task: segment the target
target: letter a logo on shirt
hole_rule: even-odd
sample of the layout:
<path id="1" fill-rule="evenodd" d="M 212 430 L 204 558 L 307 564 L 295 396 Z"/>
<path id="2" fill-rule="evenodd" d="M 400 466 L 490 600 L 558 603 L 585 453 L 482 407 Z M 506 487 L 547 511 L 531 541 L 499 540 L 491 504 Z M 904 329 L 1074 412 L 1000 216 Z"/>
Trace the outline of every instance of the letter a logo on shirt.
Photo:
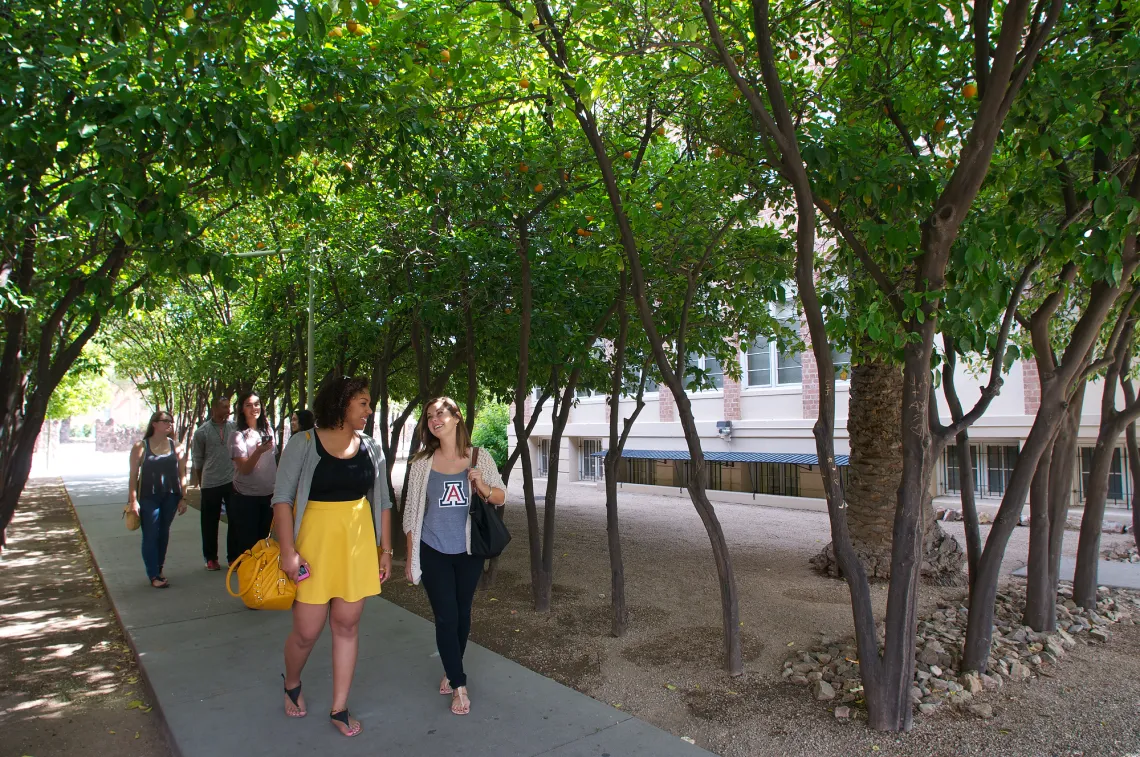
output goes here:
<path id="1" fill-rule="evenodd" d="M 463 480 L 457 481 L 448 481 L 444 482 L 444 492 L 438 503 L 440 507 L 458 507 L 467 505 L 467 500 L 463 488 Z"/>

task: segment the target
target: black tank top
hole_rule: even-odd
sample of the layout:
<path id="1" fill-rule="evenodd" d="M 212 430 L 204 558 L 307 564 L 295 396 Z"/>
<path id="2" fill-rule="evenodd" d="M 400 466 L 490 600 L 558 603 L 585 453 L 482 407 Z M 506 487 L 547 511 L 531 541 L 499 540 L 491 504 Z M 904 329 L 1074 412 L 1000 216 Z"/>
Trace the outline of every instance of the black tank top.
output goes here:
<path id="1" fill-rule="evenodd" d="M 168 453 L 160 456 L 153 453 L 149 445 L 149 440 L 144 438 L 144 455 L 140 471 L 139 493 L 143 495 L 181 494 L 181 490 L 179 478 L 179 461 L 172 442 Z"/>
<path id="2" fill-rule="evenodd" d="M 312 478 L 308 499 L 318 501 L 333 502 L 356 501 L 366 496 L 372 485 L 375 478 L 375 473 L 371 458 L 362 440 L 355 456 L 348 459 L 337 458 L 326 451 L 320 441 L 315 429 L 313 432 L 319 459 Z"/>

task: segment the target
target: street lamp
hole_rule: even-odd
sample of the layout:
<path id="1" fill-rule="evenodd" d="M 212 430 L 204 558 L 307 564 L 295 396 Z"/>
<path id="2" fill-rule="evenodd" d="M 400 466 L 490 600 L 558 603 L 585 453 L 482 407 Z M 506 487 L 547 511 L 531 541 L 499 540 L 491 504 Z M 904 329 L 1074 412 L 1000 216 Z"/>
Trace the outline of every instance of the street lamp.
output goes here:
<path id="1" fill-rule="evenodd" d="M 314 385 L 314 305 L 315 291 L 314 284 L 315 250 L 312 246 L 307 245 L 309 250 L 308 285 L 307 327 L 306 397 L 310 407 L 313 401 Z M 230 257 L 248 258 L 295 252 L 290 247 L 273 250 L 257 250 L 245 252 L 229 253 Z"/>

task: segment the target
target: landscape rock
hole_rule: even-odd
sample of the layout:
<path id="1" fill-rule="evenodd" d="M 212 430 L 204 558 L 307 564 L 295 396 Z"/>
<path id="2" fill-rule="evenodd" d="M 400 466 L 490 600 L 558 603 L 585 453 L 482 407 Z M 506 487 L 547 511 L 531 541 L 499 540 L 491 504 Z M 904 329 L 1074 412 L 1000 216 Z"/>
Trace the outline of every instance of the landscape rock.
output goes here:
<path id="1" fill-rule="evenodd" d="M 968 711 L 980 718 L 985 719 L 992 719 L 994 716 L 994 712 L 992 706 L 988 704 L 973 704 L 968 707 Z"/>
<path id="2" fill-rule="evenodd" d="M 835 707 L 834 714 L 837 720 L 849 720 L 851 716 L 851 711 L 850 707 L 844 706 Z"/>
<path id="3" fill-rule="evenodd" d="M 829 701 L 834 699 L 836 695 L 834 688 L 826 681 L 819 680 L 813 683 L 813 694 L 816 700 L 823 701 Z"/>

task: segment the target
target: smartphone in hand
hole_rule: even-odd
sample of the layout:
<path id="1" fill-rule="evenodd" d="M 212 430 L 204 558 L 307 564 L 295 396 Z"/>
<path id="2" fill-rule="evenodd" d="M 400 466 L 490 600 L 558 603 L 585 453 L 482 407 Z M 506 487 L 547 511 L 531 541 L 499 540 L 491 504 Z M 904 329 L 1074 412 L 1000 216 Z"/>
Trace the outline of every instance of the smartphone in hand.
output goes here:
<path id="1" fill-rule="evenodd" d="M 300 583 L 311 576 L 311 574 L 306 566 L 303 564 L 299 567 L 298 571 L 296 583 Z"/>

